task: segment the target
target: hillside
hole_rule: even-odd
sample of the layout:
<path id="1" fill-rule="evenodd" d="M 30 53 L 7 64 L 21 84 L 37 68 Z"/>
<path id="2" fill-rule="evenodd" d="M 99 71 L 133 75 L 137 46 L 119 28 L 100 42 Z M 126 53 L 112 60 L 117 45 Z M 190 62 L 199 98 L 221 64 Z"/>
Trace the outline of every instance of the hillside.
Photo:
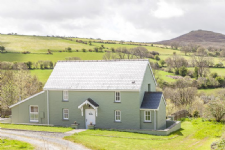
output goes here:
<path id="1" fill-rule="evenodd" d="M 225 47 L 225 35 L 223 35 L 223 34 L 210 31 L 200 30 L 195 30 L 197 31 L 192 31 L 188 33 L 172 39 L 171 40 L 167 40 L 158 42 L 155 42 L 159 44 L 169 45 L 174 42 L 183 43 L 190 43 L 190 42 L 198 44 L 204 46 L 221 47 Z"/>

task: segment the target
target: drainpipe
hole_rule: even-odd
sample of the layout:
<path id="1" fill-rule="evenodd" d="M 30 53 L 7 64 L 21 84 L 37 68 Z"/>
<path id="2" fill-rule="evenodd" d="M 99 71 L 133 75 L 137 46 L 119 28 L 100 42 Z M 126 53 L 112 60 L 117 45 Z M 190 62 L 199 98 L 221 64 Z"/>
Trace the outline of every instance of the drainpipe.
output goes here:
<path id="1" fill-rule="evenodd" d="M 47 89 L 47 123 L 49 126 L 49 91 Z"/>

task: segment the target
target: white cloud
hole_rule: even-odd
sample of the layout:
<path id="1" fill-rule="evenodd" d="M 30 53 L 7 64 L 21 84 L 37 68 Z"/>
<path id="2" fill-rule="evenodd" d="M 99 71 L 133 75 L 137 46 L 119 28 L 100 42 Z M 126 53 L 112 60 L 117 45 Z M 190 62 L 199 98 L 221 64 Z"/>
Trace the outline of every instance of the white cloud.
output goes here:
<path id="1" fill-rule="evenodd" d="M 0 11 L 0 33 L 8 33 L 12 32 L 20 34 L 58 35 L 99 38 L 105 39 L 126 40 L 145 42 L 152 42 L 162 40 L 170 39 L 193 30 L 202 29 L 225 33 L 225 23 L 223 20 L 225 12 L 225 0 L 216 1 L 216 2 L 209 0 L 199 0 L 195 0 L 184 1 L 178 0 L 113 0 L 109 1 L 101 0 L 37 0 L 1 0 Z"/>
<path id="2" fill-rule="evenodd" d="M 164 2 L 166 1 L 160 1 L 157 3 L 158 7 L 157 10 L 153 11 L 152 12 L 155 17 L 160 18 L 164 18 L 179 17 L 183 15 L 184 13 L 184 11 L 180 8 L 178 7 L 180 6 L 176 6 L 175 3 L 166 3 L 170 1 Z"/>

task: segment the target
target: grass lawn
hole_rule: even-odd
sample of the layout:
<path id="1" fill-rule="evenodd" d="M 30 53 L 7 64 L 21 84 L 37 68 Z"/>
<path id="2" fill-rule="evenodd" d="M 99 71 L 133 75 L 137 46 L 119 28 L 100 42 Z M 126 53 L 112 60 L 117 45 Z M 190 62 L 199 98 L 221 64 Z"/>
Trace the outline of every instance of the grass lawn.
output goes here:
<path id="1" fill-rule="evenodd" d="M 32 75 L 36 75 L 40 82 L 41 81 L 42 83 L 46 83 L 46 82 L 50 75 L 52 71 L 52 69 L 48 69 L 40 70 L 42 69 L 38 69 L 34 70 L 30 70 L 30 71 Z"/>
<path id="2" fill-rule="evenodd" d="M 213 141 L 219 140 L 223 130 L 223 123 L 217 123 L 205 121 L 203 122 L 201 118 L 200 119 L 188 120 L 184 121 L 181 125 L 182 129 L 168 136 L 158 136 L 143 134 L 123 132 L 114 131 L 100 130 L 89 130 L 70 136 L 64 138 L 73 142 L 82 144 L 89 148 L 94 149 L 107 149 L 111 150 L 116 149 L 120 150 L 133 149 L 163 149 L 172 150 L 176 149 L 183 150 L 195 149 L 200 150 L 205 150 L 209 149 L 210 150 L 210 146 Z"/>
<path id="3" fill-rule="evenodd" d="M 41 126 L 29 125 L 25 125 L 9 124 L 0 124 L 0 128 L 15 129 L 29 130 L 36 131 L 40 131 L 55 132 L 65 132 L 73 130 L 72 128 L 68 127 L 55 127 Z"/>
<path id="4" fill-rule="evenodd" d="M 23 150 L 21 149 L 29 150 L 33 150 L 34 148 L 31 144 L 15 140 L 1 139 L 0 140 L 0 150 L 16 150 L 20 149 Z"/>

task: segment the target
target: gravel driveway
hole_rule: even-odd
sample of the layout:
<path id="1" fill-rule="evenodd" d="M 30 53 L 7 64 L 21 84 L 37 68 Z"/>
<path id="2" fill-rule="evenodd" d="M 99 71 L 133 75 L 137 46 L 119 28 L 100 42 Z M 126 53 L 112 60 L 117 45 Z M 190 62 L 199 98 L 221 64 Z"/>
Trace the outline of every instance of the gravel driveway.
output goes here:
<path id="1" fill-rule="evenodd" d="M 66 136 L 70 135 L 74 133 L 77 133 L 84 130 L 73 130 L 69 132 L 63 133 L 53 133 L 38 131 L 26 131 L 16 130 L 0 129 L 0 138 L 8 138 L 26 142 L 31 144 L 35 146 L 38 150 L 80 150 L 87 150 L 87 148 L 79 144 L 78 144 L 62 139 L 65 135 Z"/>

